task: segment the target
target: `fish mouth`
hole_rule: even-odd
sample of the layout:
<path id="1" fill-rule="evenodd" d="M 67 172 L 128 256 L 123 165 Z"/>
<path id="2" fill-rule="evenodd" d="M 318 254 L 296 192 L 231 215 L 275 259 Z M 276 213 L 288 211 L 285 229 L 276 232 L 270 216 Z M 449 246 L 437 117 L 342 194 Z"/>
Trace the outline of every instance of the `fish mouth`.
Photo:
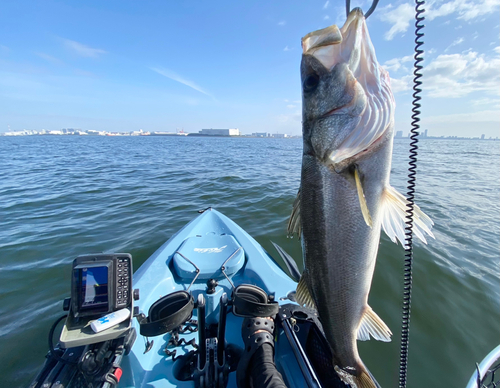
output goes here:
<path id="1" fill-rule="evenodd" d="M 326 69 L 331 70 L 337 63 L 347 63 L 351 71 L 355 72 L 359 66 L 360 52 L 362 50 L 364 34 L 363 27 L 365 24 L 365 19 L 363 13 L 360 8 L 355 8 L 349 14 L 345 23 L 340 29 L 335 25 L 316 31 L 310 33 L 302 38 L 303 55 L 313 55 Z"/>
<path id="2" fill-rule="evenodd" d="M 357 119 L 357 123 L 353 128 L 328 156 L 329 161 L 335 165 L 366 150 L 387 131 L 393 129 L 395 101 L 390 88 L 390 79 L 388 74 L 378 63 L 373 45 L 370 38 L 364 15 L 360 8 L 355 8 L 349 14 L 345 23 L 340 29 L 335 25 L 307 34 L 302 40 L 303 54 L 314 56 L 330 73 L 338 64 L 345 64 L 346 71 L 350 72 L 355 80 L 353 87 L 354 96 L 350 102 L 342 106 L 334 108 L 321 115 L 318 119 L 325 119 L 333 115 L 348 114 L 353 115 L 353 105 L 360 103 L 359 99 L 363 98 L 365 107 L 353 116 Z"/>

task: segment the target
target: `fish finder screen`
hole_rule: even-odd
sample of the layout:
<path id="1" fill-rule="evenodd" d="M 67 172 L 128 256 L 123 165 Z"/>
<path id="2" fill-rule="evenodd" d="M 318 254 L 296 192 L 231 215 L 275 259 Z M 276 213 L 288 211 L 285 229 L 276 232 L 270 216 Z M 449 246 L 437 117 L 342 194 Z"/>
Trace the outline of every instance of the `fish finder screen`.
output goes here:
<path id="1" fill-rule="evenodd" d="M 80 300 L 82 308 L 89 308 L 107 305 L 108 301 L 108 269 L 105 265 L 100 267 L 92 267 L 80 269 L 81 273 L 81 277 Z"/>

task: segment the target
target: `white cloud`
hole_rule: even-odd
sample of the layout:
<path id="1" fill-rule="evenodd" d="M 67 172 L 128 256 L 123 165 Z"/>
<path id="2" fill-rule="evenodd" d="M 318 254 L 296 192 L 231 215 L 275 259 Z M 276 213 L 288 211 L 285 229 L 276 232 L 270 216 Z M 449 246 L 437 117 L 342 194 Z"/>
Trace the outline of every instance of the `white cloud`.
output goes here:
<path id="1" fill-rule="evenodd" d="M 444 1 L 435 0 L 427 3 L 425 7 L 426 11 L 424 15 L 427 20 L 432 20 L 439 17 L 444 17 L 454 14 L 458 20 L 470 21 L 484 15 L 493 14 L 500 8 L 500 0 L 458 0 Z M 378 14 L 381 20 L 393 26 L 386 32 L 384 36 L 386 40 L 391 40 L 399 33 L 405 33 L 408 29 L 415 16 L 415 12 L 412 4 L 408 3 L 404 3 L 395 7 L 391 4 L 381 9 Z M 448 24 L 449 20 L 444 22 Z"/>
<path id="2" fill-rule="evenodd" d="M 329 2 L 330 4 L 329 0 L 327 0 L 324 5 L 323 8 L 323 9 L 327 9 L 329 6 Z"/>
<path id="3" fill-rule="evenodd" d="M 280 26 L 284 26 L 286 23 L 286 21 L 280 21 L 280 23 L 279 21 L 277 25 Z"/>
<path id="4" fill-rule="evenodd" d="M 78 55 L 84 57 L 90 57 L 95 58 L 102 54 L 108 53 L 105 50 L 92 48 L 88 46 L 82 44 L 78 42 L 67 39 L 62 39 L 64 46 Z"/>
<path id="5" fill-rule="evenodd" d="M 440 2 L 437 1 L 429 4 L 426 8 L 427 19 L 432 20 L 438 17 L 446 16 L 454 13 L 458 13 L 457 19 L 468 21 L 487 14 L 494 13 L 496 9 L 500 7 L 500 1 L 496 0 L 481 0 L 477 1 L 471 0 L 453 0 L 435 7 L 434 6 Z"/>
<path id="6" fill-rule="evenodd" d="M 380 20 L 392 24 L 392 28 L 383 35 L 386 40 L 392 40 L 398 33 L 402 33 L 406 32 L 410 25 L 410 21 L 414 19 L 414 10 L 413 6 L 407 3 L 404 3 L 395 8 L 390 4 L 380 10 L 379 15 Z"/>
<path id="7" fill-rule="evenodd" d="M 473 105 L 478 106 L 490 105 L 495 108 L 500 108 L 500 98 L 480 98 L 482 99 L 472 100 L 471 102 Z"/>
<path id="8" fill-rule="evenodd" d="M 283 50 L 284 51 L 289 51 L 293 50 L 293 48 L 289 48 L 287 45 Z"/>
<path id="9" fill-rule="evenodd" d="M 54 64 L 61 65 L 64 63 L 59 59 L 45 53 L 39 52 L 35 52 L 36 55 L 45 60 Z"/>
<path id="10" fill-rule="evenodd" d="M 498 70 L 500 67 L 500 56 L 498 55 L 491 57 L 470 50 L 465 52 L 457 54 L 449 54 L 439 55 L 426 66 L 423 68 L 423 90 L 430 98 L 457 98 L 464 97 L 474 92 L 480 91 L 492 96 L 500 96 L 500 73 Z M 411 84 L 413 76 L 410 73 L 411 69 L 408 69 L 401 64 L 407 61 L 411 61 L 411 57 L 406 56 L 401 58 L 395 58 L 388 61 L 383 65 L 387 69 L 397 70 L 399 69 L 406 70 L 407 74 L 399 78 L 391 78 L 391 86 L 394 93 L 405 91 L 411 89 Z M 500 47 L 495 53 L 500 54 Z"/>
<path id="11" fill-rule="evenodd" d="M 325 20 L 329 20 L 331 18 L 327 15 L 325 15 L 323 19 Z"/>
<path id="12" fill-rule="evenodd" d="M 428 92 L 430 97 L 449 97 L 453 98 L 462 97 L 474 92 L 480 91 L 496 95 L 500 95 L 500 90 L 498 86 L 500 83 L 500 55 L 493 58 L 488 58 L 483 54 L 478 54 L 477 52 L 469 51 L 461 54 L 450 54 L 440 55 L 426 67 L 424 69 L 424 76 L 425 88 Z"/>
<path id="13" fill-rule="evenodd" d="M 168 69 L 162 68 L 155 68 L 151 67 L 150 69 L 163 76 L 171 79 L 187 86 L 191 88 L 212 98 L 214 98 L 210 93 L 205 90 L 195 83 L 189 80 L 184 78 L 172 71 Z"/>
<path id="14" fill-rule="evenodd" d="M 448 52 L 450 48 L 451 48 L 464 42 L 464 38 L 462 37 L 460 37 L 453 41 L 444 51 L 444 52 Z"/>
<path id="15" fill-rule="evenodd" d="M 411 89 L 411 85 L 412 77 L 411 75 L 406 75 L 399 79 L 397 79 L 391 78 L 391 89 L 393 93 L 394 94 Z"/>
<path id="16" fill-rule="evenodd" d="M 384 68 L 389 71 L 397 71 L 400 69 L 409 70 L 402 64 L 408 62 L 409 62 L 413 60 L 413 56 L 403 56 L 405 57 L 398 58 L 394 58 L 385 62 L 383 65 Z"/>
<path id="17" fill-rule="evenodd" d="M 286 106 L 289 110 L 290 109 L 296 108 L 296 105 L 292 104 L 290 104 Z"/>

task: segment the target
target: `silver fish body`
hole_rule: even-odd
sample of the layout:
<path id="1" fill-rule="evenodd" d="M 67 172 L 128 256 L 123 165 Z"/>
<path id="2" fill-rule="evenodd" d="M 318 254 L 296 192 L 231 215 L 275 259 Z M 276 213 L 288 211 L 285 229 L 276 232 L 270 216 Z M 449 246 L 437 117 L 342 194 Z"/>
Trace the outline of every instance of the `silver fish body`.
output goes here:
<path id="1" fill-rule="evenodd" d="M 304 272 L 297 288 L 297 302 L 316 306 L 334 356 L 333 365 L 342 380 L 354 387 L 377 387 L 360 358 L 357 348 L 357 339 L 368 340 L 370 336 L 383 341 L 390 341 L 391 331 L 368 305 L 368 297 L 375 266 L 382 226 L 394 242 L 397 238 L 403 243 L 406 200 L 389 185 L 394 125 L 394 101 L 387 72 L 378 65 L 362 12 L 356 8 L 349 15 L 345 25 L 340 29 L 334 26 L 308 34 L 302 39 L 303 55 L 301 64 L 303 119 L 303 153 L 300 190 L 289 225 L 289 232 L 297 231 L 303 240 Z M 417 235 L 423 239 L 423 231 L 431 236 L 432 221 L 417 208 Z"/>
<path id="2" fill-rule="evenodd" d="M 361 361 L 358 354 L 356 341 L 358 329 L 363 315 L 368 307 L 368 296 L 375 266 L 380 236 L 380 212 L 377 205 L 384 187 L 383 182 L 389 178 L 392 140 L 387 136 L 378 144 L 376 153 L 369 153 L 356 161 L 359 170 L 368 172 L 361 177 L 368 207 L 375 210 L 371 212 L 374 227 L 368 227 L 360 210 L 355 180 L 351 168 L 347 167 L 342 172 L 337 172 L 320 161 L 314 155 L 304 154 L 302 168 L 300 200 L 302 223 L 302 235 L 305 270 L 304 275 L 322 321 L 328 341 L 333 351 L 335 364 L 341 368 L 360 368 Z M 377 164 L 384 167 L 370 173 Z M 310 141 L 304 138 L 304 144 Z"/>

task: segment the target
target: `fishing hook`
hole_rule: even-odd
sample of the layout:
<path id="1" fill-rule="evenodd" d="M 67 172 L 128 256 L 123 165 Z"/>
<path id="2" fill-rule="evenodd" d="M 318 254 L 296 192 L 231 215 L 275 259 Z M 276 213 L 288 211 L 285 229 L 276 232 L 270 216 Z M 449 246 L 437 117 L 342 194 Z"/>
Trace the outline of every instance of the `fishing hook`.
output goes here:
<path id="1" fill-rule="evenodd" d="M 378 4 L 379 0 L 373 0 L 373 2 L 371 6 L 368 11 L 364 14 L 366 20 L 371 14 L 372 14 Z M 350 7 L 350 0 L 346 0 L 346 17 L 348 16 L 351 10 Z"/>

